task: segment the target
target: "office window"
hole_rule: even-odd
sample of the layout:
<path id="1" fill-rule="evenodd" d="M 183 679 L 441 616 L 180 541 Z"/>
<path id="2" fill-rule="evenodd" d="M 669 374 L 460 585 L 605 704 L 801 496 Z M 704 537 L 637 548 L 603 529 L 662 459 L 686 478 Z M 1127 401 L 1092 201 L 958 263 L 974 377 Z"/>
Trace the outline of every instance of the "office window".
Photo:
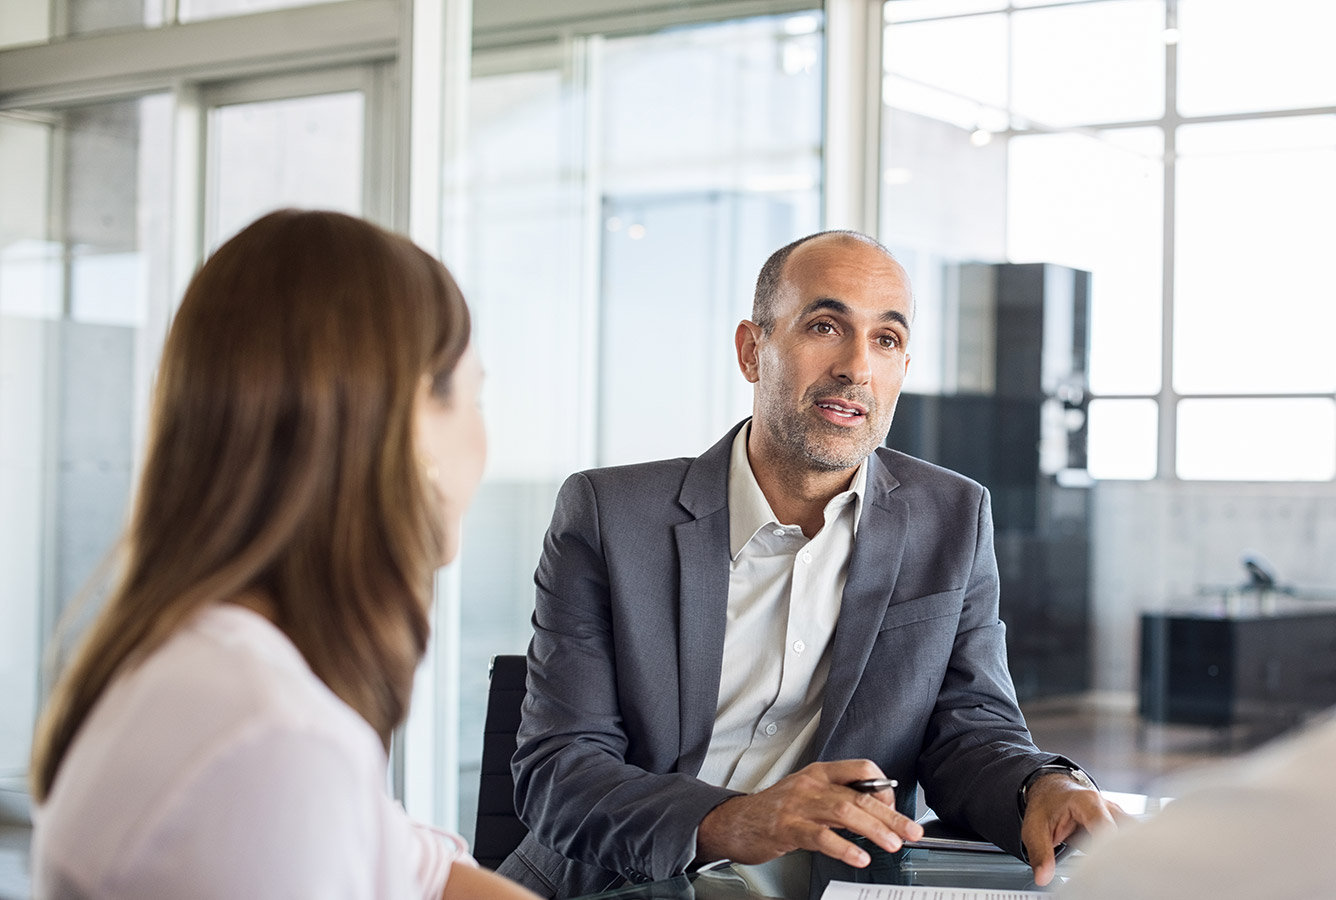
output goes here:
<path id="1" fill-rule="evenodd" d="M 49 0 L 8 0 L 0 14 L 0 48 L 43 42 L 50 39 L 50 21 Z"/>
<path id="2" fill-rule="evenodd" d="M 184 22 L 267 11 L 277 9 L 312 5 L 325 2 L 332 2 L 332 0 L 177 0 L 179 19 Z"/>
<path id="3" fill-rule="evenodd" d="M 1128 0 L 1124 2 L 1099 2 L 1017 11 L 1010 16 L 1011 114 L 1038 126 L 1052 128 L 1099 122 L 1131 121 L 1158 118 L 1164 110 L 1164 51 L 1160 36 L 1165 25 L 1163 0 Z"/>
<path id="4" fill-rule="evenodd" d="M 259 215 L 285 206 L 330 209 L 357 215 L 362 209 L 363 130 L 364 102 L 361 92 L 348 92 L 218 106 L 211 113 L 206 245 L 212 250 Z"/>
<path id="5" fill-rule="evenodd" d="M 5 0 L 0 6 L 0 48 L 46 42 L 55 38 L 139 27 L 152 27 L 163 25 L 163 0 Z"/>
<path id="6" fill-rule="evenodd" d="M 41 658 L 66 609 L 102 562 L 123 526 L 157 349 L 169 306 L 166 269 L 170 183 L 160 175 L 169 169 L 171 101 L 162 95 L 58 110 L 34 109 L 0 117 L 0 407 L 0 597 L 0 669 L 6 689 L 0 703 L 0 779 L 22 785 L 37 705 L 44 693 Z"/>
<path id="7" fill-rule="evenodd" d="M 1178 473 L 1181 478 L 1203 480 L 1305 481 L 1331 480 L 1336 473 L 1336 404 L 1329 398 L 1235 399 L 1185 399 L 1178 404 Z"/>
<path id="8" fill-rule="evenodd" d="M 1178 25 L 1181 36 L 1178 53 L 1178 109 L 1184 116 L 1190 116 L 1336 106 L 1336 57 L 1331 48 L 1336 29 L 1336 5 L 1327 0 L 1178 0 Z"/>
<path id="9" fill-rule="evenodd" d="M 1218 405 L 1197 406 L 1197 400 L 1255 397 L 1262 406 L 1247 409 L 1305 443 L 1315 457 L 1335 458 L 1318 407 L 1285 404 L 1336 392 L 1336 362 L 1323 344 L 1336 322 L 1336 299 L 1321 268 L 1336 237 L 1336 61 L 1327 46 L 1336 9 L 1321 0 L 1105 0 L 1047 3 L 893 0 L 886 5 L 881 236 L 904 254 L 916 282 L 923 336 L 946 341 L 952 330 L 938 312 L 959 307 L 949 272 L 958 261 L 1054 262 L 1092 271 L 1089 386 L 1098 403 L 1090 408 L 1090 471 L 1105 478 L 1246 478 L 1258 456 L 1243 446 L 1216 445 Z M 1280 454 L 1255 468 L 1258 480 L 1328 478 L 1314 459 Z M 907 390 L 941 391 L 951 386 L 929 357 L 906 382 Z"/>
<path id="10" fill-rule="evenodd" d="M 1087 465 L 1090 475 L 1097 479 L 1148 480 L 1157 475 L 1156 445 L 1158 424 L 1158 410 L 1156 402 L 1150 399 L 1099 399 L 1091 402 L 1088 409 L 1089 452 Z"/>
<path id="11" fill-rule="evenodd" d="M 533 575 L 557 490 L 567 475 L 581 468 L 703 452 L 750 409 L 750 390 L 733 361 L 732 329 L 749 313 L 754 279 L 767 254 L 789 240 L 819 227 L 821 139 L 821 17 L 803 12 L 611 37 L 593 35 L 571 41 L 562 54 L 516 60 L 511 54 L 479 55 L 472 85 L 468 244 L 460 273 L 476 322 L 475 339 L 488 374 L 484 394 L 491 449 L 488 471 L 468 520 L 461 566 L 461 831 L 472 832 L 488 657 L 524 651 L 532 631 Z"/>
<path id="12" fill-rule="evenodd" d="M 1056 262 L 1092 272 L 1089 375 L 1091 390 L 1098 394 L 1153 394 L 1160 388 L 1162 249 L 1163 139 L 1159 129 L 1139 128 L 1076 133 L 1048 133 L 1017 136 L 1008 143 L 1008 258 L 1020 262 Z"/>
<path id="13" fill-rule="evenodd" d="M 1336 241 L 1336 115 L 1189 125 L 1178 131 L 1174 386 L 1180 394 L 1336 392 L 1336 355 L 1331 352 L 1329 336 L 1336 328 L 1336 291 L 1329 277 L 1331 251 Z"/>

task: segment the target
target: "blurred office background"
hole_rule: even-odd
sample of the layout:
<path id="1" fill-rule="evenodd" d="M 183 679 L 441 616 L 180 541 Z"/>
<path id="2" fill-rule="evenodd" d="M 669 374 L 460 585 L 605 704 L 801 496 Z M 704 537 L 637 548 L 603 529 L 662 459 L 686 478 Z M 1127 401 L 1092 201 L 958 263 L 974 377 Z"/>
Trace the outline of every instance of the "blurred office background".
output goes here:
<path id="1" fill-rule="evenodd" d="M 967 434 L 991 451 L 960 464 L 989 485 L 1014 530 L 998 542 L 1004 570 L 1020 573 L 1004 602 L 1021 694 L 1040 711 L 1059 700 L 1139 720 L 1141 729 L 1187 723 L 1144 700 L 1143 614 L 1320 611 L 1336 586 L 1336 288 L 1328 270 L 1336 237 L 1336 6 L 1324 0 L 762 0 L 5 0 L 0 13 L 0 772 L 7 823 L 23 819 L 23 781 L 34 718 L 68 641 L 97 600 L 98 570 L 122 525 L 136 474 L 156 356 L 182 287 L 202 257 L 255 216 L 283 204 L 345 209 L 407 233 L 448 262 L 471 300 L 484 365 L 491 457 L 458 563 L 438 577 L 437 632 L 392 769 L 411 813 L 471 833 L 488 658 L 526 646 L 534 567 L 559 483 L 580 468 L 701 452 L 749 410 L 749 390 L 733 364 L 732 327 L 749 313 L 753 277 L 770 250 L 820 227 L 854 227 L 881 237 L 911 271 L 918 303 L 905 421 L 916 450 L 949 455 Z M 1242 593 L 1245 553 L 1263 560 L 1275 580 Z M 1008 392 L 1007 364 L 1022 358 L 1039 373 L 1025 392 Z M 1029 271 L 1041 287 L 1010 307 L 1004 284 Z M 1325 697 L 1323 685 L 1287 708 L 1286 728 Z M 1303 655 L 1336 666 L 1336 640 L 1321 636 Z M 0 856 L 0 884 L 22 882 L 22 855 Z M 1228 697 L 1226 715 L 1197 717 L 1216 737 L 1236 723 Z M 1259 663 L 1273 690 L 1292 690 L 1271 656 Z"/>

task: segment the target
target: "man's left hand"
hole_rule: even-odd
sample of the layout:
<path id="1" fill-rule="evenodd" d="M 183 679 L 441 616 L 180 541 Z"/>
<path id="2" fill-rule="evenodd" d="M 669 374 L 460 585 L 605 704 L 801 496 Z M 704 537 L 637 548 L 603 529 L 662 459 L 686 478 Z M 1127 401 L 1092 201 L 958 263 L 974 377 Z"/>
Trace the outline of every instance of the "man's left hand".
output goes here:
<path id="1" fill-rule="evenodd" d="M 1116 804 L 1103 798 L 1099 792 L 1083 785 L 1065 774 L 1043 774 L 1030 785 L 1021 831 L 1021 837 L 1038 886 L 1045 886 L 1053 879 L 1056 866 L 1055 847 L 1081 832 L 1093 834 L 1130 820 L 1127 814 Z"/>

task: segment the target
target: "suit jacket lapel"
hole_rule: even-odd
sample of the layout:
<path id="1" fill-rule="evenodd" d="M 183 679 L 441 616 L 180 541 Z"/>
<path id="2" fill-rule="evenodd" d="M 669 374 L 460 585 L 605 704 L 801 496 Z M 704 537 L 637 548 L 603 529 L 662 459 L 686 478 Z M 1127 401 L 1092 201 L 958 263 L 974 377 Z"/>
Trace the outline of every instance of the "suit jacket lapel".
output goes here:
<path id="1" fill-rule="evenodd" d="M 831 659 L 820 723 L 814 742 L 815 758 L 820 758 L 861 679 L 878 632 L 876 624 L 881 622 L 893 591 L 906 544 L 909 513 L 908 505 L 891 494 L 900 482 L 885 468 L 875 452 L 870 458 L 866 494 L 850 561 L 847 579 L 830 651 Z"/>
<path id="2" fill-rule="evenodd" d="M 727 502 L 727 482 L 732 442 L 745 420 L 689 466 L 678 500 L 694 518 L 674 527 L 678 554 L 680 593 L 679 602 L 678 662 L 680 720 L 679 771 L 694 775 L 699 771 L 710 742 L 718 701 L 727 613 L 729 570 L 729 518 Z"/>

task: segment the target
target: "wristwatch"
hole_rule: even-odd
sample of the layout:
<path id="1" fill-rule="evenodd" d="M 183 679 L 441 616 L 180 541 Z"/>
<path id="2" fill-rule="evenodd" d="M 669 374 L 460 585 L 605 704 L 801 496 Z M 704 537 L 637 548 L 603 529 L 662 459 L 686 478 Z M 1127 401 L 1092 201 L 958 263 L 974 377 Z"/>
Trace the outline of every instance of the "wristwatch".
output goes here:
<path id="1" fill-rule="evenodd" d="M 1037 779 L 1045 775 L 1056 774 L 1066 775 L 1085 788 L 1098 791 L 1098 786 L 1084 771 L 1074 765 L 1061 763 L 1042 765 L 1028 775 L 1019 789 L 1017 799 L 1019 812 L 1023 819 L 1027 807 L 1029 790 Z"/>

